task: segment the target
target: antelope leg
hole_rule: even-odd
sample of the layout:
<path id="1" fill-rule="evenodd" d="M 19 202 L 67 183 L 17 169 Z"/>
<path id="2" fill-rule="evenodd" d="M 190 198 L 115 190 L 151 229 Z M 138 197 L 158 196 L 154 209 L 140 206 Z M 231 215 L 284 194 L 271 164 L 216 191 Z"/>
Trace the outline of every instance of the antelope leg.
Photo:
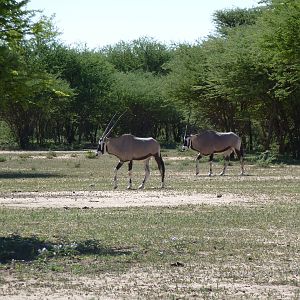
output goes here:
<path id="1" fill-rule="evenodd" d="M 128 167 L 129 183 L 127 189 L 131 189 L 132 187 L 132 168 L 133 162 L 132 160 L 128 163 Z"/>
<path id="2" fill-rule="evenodd" d="M 142 183 L 138 188 L 141 189 L 143 189 L 147 180 L 149 177 L 150 173 L 150 169 L 149 164 L 150 158 L 149 158 L 144 161 L 145 175 L 144 179 Z"/>
<path id="3" fill-rule="evenodd" d="M 240 161 L 241 166 L 241 170 L 240 175 L 245 175 L 244 172 L 244 158 L 243 149 L 241 148 L 240 150 L 236 149 L 235 150 L 236 153 Z"/>
<path id="4" fill-rule="evenodd" d="M 164 163 L 160 154 L 158 155 L 159 154 L 155 155 L 155 159 L 157 163 L 161 176 L 161 188 L 164 188 L 165 171 L 165 167 Z"/>
<path id="5" fill-rule="evenodd" d="M 218 175 L 222 176 L 225 175 L 226 169 L 228 165 L 229 161 L 229 155 L 225 156 L 223 171 Z"/>
<path id="6" fill-rule="evenodd" d="M 212 176 L 212 165 L 213 155 L 214 157 L 213 152 L 210 156 L 209 161 L 209 171 L 208 176 Z"/>
<path id="7" fill-rule="evenodd" d="M 196 159 L 196 175 L 200 174 L 199 173 L 199 161 L 201 158 L 202 157 L 200 153 L 199 153 Z"/>
<path id="8" fill-rule="evenodd" d="M 118 171 L 122 166 L 124 162 L 120 161 L 119 162 L 115 169 L 114 174 L 115 172 L 114 179 L 114 189 L 118 188 L 117 187 L 117 173 Z"/>

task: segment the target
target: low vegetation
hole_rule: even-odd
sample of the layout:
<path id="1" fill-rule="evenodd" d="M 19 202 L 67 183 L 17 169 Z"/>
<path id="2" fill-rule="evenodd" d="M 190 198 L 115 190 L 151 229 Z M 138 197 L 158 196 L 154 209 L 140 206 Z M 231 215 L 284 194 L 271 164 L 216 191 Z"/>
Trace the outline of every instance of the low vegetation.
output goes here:
<path id="1" fill-rule="evenodd" d="M 299 276 L 300 222 L 299 187 L 300 169 L 298 165 L 270 164 L 268 168 L 261 168 L 257 163 L 246 164 L 247 176 L 239 177 L 239 162 L 233 161 L 225 177 L 207 177 L 208 166 L 207 161 L 200 163 L 201 175 L 195 178 L 191 151 L 184 153 L 174 150 L 163 151 L 168 173 L 166 190 L 168 194 L 211 193 L 217 195 L 232 193 L 237 197 L 249 196 L 252 200 L 250 204 L 198 205 L 182 205 L 171 207 L 94 208 L 90 207 L 74 208 L 33 208 L 29 209 L 0 207 L 0 218 L 0 293 L 6 295 L 45 293 L 96 297 L 100 295 L 108 297 L 177 298 L 191 297 L 200 298 L 268 298 L 295 299 L 299 297 L 300 280 Z M 13 193 L 23 192 L 112 190 L 113 167 L 117 162 L 113 157 L 105 156 L 96 160 L 87 158 L 86 152 L 68 153 L 57 152 L 51 160 L 47 159 L 48 152 L 24 155 L 16 154 L 1 154 L 7 159 L 0 164 L 0 196 L 9 198 Z M 159 185 L 159 172 L 152 163 L 152 173 L 145 191 L 155 191 Z M 134 182 L 138 185 L 143 175 L 143 164 L 135 163 Z M 120 170 L 120 190 L 127 187 L 127 169 Z M 215 173 L 222 169 L 221 162 L 214 162 Z M 264 196 L 264 202 L 256 202 L 256 197 Z M 141 198 L 144 192 L 140 191 Z"/>
<path id="2" fill-rule="evenodd" d="M 300 159 L 300 112 L 299 77 L 300 43 L 299 35 L 300 25 L 300 2 L 293 0 L 265 0 L 251 9 L 233 9 L 217 11 L 212 16 L 215 27 L 213 34 L 191 44 L 183 43 L 165 44 L 148 37 L 142 37 L 132 41 L 121 41 L 113 45 L 91 50 L 86 47 L 64 45 L 60 40 L 54 19 L 47 19 L 36 11 L 28 11 L 26 5 L 29 1 L 6 0 L 0 7 L 2 13 L 0 37 L 0 61 L 2 68 L 0 75 L 0 147 L 29 149 L 33 147 L 79 149 L 81 145 L 95 144 L 102 131 L 116 112 L 127 112 L 115 127 L 114 134 L 130 133 L 140 136 L 152 136 L 169 145 L 179 143 L 186 125 L 190 125 L 189 131 L 197 132 L 206 128 L 222 131 L 233 131 L 240 135 L 247 150 L 262 151 L 273 149 L 283 155 L 289 154 L 295 158 Z"/>

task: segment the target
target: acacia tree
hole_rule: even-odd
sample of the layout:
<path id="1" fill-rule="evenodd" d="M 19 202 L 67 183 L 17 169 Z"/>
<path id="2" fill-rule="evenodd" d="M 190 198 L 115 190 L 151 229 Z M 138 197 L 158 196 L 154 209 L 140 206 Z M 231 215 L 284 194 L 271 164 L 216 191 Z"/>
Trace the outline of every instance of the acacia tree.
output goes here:
<path id="1" fill-rule="evenodd" d="M 28 148 L 31 137 L 36 137 L 40 143 L 43 141 L 45 130 L 42 129 L 51 117 L 50 113 L 58 103 L 62 104 L 63 101 L 66 101 L 72 92 L 67 83 L 44 71 L 43 65 L 39 61 L 35 59 L 30 48 L 23 47 L 21 56 L 20 51 L 14 55 L 15 61 L 15 68 L 13 72 L 13 77 L 5 81 L 5 92 L 2 98 L 1 112 L 0 115 L 9 125 L 14 133 L 21 148 Z"/>
<path id="2" fill-rule="evenodd" d="M 237 12 L 226 12 L 224 19 L 224 11 L 220 23 L 221 32 L 201 43 L 190 47 L 182 47 L 178 49 L 174 59 L 169 65 L 172 71 L 170 75 L 169 94 L 181 101 L 188 108 L 192 107 L 206 119 L 213 128 L 224 130 L 233 130 L 249 136 L 249 145 L 253 144 L 252 138 L 265 149 L 269 149 L 274 142 L 279 145 L 279 152 L 283 153 L 285 149 L 291 148 L 295 156 L 299 148 L 299 113 L 299 13 L 299 3 L 291 0 L 281 1 L 269 1 L 268 6 L 252 11 L 257 13 L 256 18 L 251 17 L 250 22 L 241 22 L 240 11 L 238 11 L 237 20 L 233 21 Z"/>
<path id="3" fill-rule="evenodd" d="M 113 76 L 114 70 L 111 64 L 107 62 L 103 54 L 85 49 L 75 48 L 71 48 L 58 44 L 47 50 L 44 58 L 47 70 L 52 73 L 57 74 L 61 78 L 67 81 L 74 90 L 76 95 L 71 100 L 68 112 L 66 113 L 63 126 L 65 135 L 68 143 L 73 143 L 77 137 L 80 144 L 82 137 L 87 138 L 90 142 L 95 143 L 98 129 L 104 126 L 107 122 L 108 118 L 116 108 L 117 104 L 114 98 L 110 98 L 111 86 L 113 82 Z"/>
<path id="4" fill-rule="evenodd" d="M 140 136 L 151 136 L 163 139 L 168 142 L 175 140 L 178 140 L 180 132 L 177 130 L 180 128 L 181 118 L 182 118 L 180 113 L 174 105 L 165 97 L 163 92 L 164 78 L 158 77 L 150 73 L 138 72 L 131 72 L 127 73 L 116 73 L 116 79 L 112 94 L 115 99 L 118 99 L 120 111 L 125 111 L 125 117 L 123 117 L 115 131 L 121 133 L 131 133 Z"/>
<path id="5" fill-rule="evenodd" d="M 21 40 L 26 34 L 31 34 L 35 31 L 37 23 L 32 22 L 32 16 L 34 15 L 34 11 L 27 10 L 26 6 L 30 0 L 23 0 L 19 1 L 13 0 L 0 0 L 0 40 L 1 44 L 4 43 L 14 43 Z"/>
<path id="6" fill-rule="evenodd" d="M 51 21 L 45 18 L 41 18 L 37 21 L 33 23 L 32 18 L 35 12 L 26 10 L 26 5 L 29 1 L 17 1 L 9 0 L 0 2 L 0 9 L 1 13 L 0 24 L 0 62 L 1 66 L 0 70 L 0 116 L 10 127 L 14 133 L 21 148 L 27 148 L 29 145 L 30 138 L 34 136 L 37 128 L 41 128 L 40 124 L 42 119 L 47 119 L 46 116 L 49 112 L 49 103 L 66 97 L 71 91 L 66 83 L 47 73 L 39 58 L 39 44 L 49 44 L 57 34 L 52 28 Z"/>
<path id="7" fill-rule="evenodd" d="M 167 69 L 163 65 L 171 59 L 172 53 L 167 46 L 154 40 L 154 39 L 148 37 L 144 37 L 139 39 L 128 42 L 122 41 L 114 45 L 103 48 L 101 51 L 107 58 L 109 62 L 113 64 L 118 71 L 126 73 L 132 71 L 138 71 L 149 72 L 158 75 L 164 75 L 167 73 Z"/>
<path id="8" fill-rule="evenodd" d="M 279 146 L 279 151 L 283 154 L 287 148 L 292 152 L 295 157 L 300 158 L 300 131 L 299 127 L 300 119 L 300 40 L 300 5 L 299 1 L 288 0 L 282 1 L 275 0 L 268 2 L 270 9 L 266 11 L 262 17 L 258 26 L 264 30 L 259 31 L 257 42 L 260 50 L 263 64 L 269 69 L 269 78 L 275 83 L 267 93 L 274 99 L 270 108 L 273 113 L 270 117 L 273 132 Z"/>

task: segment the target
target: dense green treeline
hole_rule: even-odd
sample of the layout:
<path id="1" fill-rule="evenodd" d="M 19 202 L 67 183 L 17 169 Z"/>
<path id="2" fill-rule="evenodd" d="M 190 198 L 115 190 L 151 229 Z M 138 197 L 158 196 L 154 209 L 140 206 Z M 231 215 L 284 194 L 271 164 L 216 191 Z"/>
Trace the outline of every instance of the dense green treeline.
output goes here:
<path id="1" fill-rule="evenodd" d="M 134 41 L 121 41 L 116 44 L 93 50 L 81 46 L 71 47 L 61 43 L 53 20 L 42 17 L 33 17 L 36 13 L 25 9 L 28 1 L 0 0 L 0 119 L 7 124 L 21 149 L 34 146 L 94 144 L 105 126 L 116 112 L 126 112 L 114 130 L 114 134 L 129 132 L 141 136 L 153 136 L 165 143 L 179 143 L 186 123 L 193 132 L 208 128 L 224 131 L 234 131 L 241 135 L 248 150 L 264 150 L 269 149 L 300 158 L 300 2 L 295 0 L 265 1 L 262 5 L 252 9 L 239 9 L 218 11 L 213 15 L 217 33 L 193 44 L 166 45 L 146 36 Z"/>

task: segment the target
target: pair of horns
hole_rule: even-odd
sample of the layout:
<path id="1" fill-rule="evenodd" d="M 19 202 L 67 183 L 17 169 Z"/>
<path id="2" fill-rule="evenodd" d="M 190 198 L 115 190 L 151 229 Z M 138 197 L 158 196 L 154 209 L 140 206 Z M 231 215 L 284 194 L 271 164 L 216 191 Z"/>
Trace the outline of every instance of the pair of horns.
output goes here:
<path id="1" fill-rule="evenodd" d="M 184 140 L 186 138 L 187 132 L 187 126 L 189 125 L 186 125 L 184 135 Z"/>
<path id="2" fill-rule="evenodd" d="M 114 121 L 115 118 L 117 114 L 116 112 L 114 115 L 107 126 L 102 136 L 102 139 L 106 138 L 110 133 L 119 120 L 125 113 L 127 111 L 125 111 L 121 114 L 120 114 L 118 118 Z"/>

